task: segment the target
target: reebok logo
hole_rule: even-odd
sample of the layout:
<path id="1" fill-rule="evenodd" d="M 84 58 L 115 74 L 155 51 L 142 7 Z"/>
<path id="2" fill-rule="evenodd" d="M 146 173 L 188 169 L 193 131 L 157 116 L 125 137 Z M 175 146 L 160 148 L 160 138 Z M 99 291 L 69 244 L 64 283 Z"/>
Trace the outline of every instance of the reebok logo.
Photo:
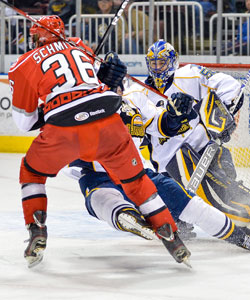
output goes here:
<path id="1" fill-rule="evenodd" d="M 89 113 L 91 117 L 92 116 L 99 114 L 105 113 L 105 109 L 99 109 L 101 110 L 94 111 Z"/>

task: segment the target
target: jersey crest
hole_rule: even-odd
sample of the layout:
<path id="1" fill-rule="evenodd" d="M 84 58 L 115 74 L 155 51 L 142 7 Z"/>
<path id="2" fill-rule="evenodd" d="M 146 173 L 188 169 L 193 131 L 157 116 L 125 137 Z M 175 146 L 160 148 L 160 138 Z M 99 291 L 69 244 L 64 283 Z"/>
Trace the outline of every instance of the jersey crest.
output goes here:
<path id="1" fill-rule="evenodd" d="M 168 138 L 159 138 L 159 144 L 162 145 L 170 139 Z"/>
<path id="2" fill-rule="evenodd" d="M 143 124 L 142 116 L 141 115 L 136 108 L 133 108 L 128 105 L 124 103 L 123 102 L 121 109 L 121 111 L 120 115 L 124 123 L 127 127 L 132 137 L 136 137 L 143 138 L 145 134 L 145 130 Z"/>

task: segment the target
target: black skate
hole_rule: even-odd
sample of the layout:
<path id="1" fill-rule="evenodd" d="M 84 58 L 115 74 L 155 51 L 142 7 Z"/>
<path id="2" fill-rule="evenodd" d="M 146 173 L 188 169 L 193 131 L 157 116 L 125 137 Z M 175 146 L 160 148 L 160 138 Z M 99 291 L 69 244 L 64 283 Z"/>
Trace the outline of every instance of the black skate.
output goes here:
<path id="1" fill-rule="evenodd" d="M 228 242 L 236 245 L 247 250 L 250 250 L 250 239 L 249 228 L 245 227 L 240 227 L 236 225 L 235 225 L 234 229 L 232 233 L 225 241 L 229 241 Z"/>
<path id="2" fill-rule="evenodd" d="M 118 212 L 117 217 L 117 221 L 116 223 L 120 230 L 130 232 L 143 238 L 149 240 L 158 239 L 152 227 L 148 224 L 143 216 L 136 209 L 130 208 L 124 208 L 119 211 Z"/>
<path id="3" fill-rule="evenodd" d="M 24 252 L 24 256 L 28 263 L 29 268 L 33 267 L 41 262 L 43 258 L 43 251 L 44 251 L 46 247 L 47 233 L 47 228 L 45 224 L 46 218 L 46 212 L 42 211 L 36 211 L 33 215 L 35 222 L 28 225 L 27 229 L 28 229 L 30 237 L 28 241 L 29 243 L 27 247 Z"/>
<path id="4" fill-rule="evenodd" d="M 250 235 L 244 235 L 244 238 L 240 241 L 236 243 L 237 245 L 238 246 L 248 250 L 250 250 Z"/>
<path id="5" fill-rule="evenodd" d="M 250 228 L 246 227 L 240 227 L 240 228 L 245 234 L 250 235 Z"/>
<path id="6" fill-rule="evenodd" d="M 189 262 L 189 258 L 191 255 L 190 251 L 188 250 L 180 238 L 177 232 L 173 233 L 172 228 L 170 224 L 164 224 L 164 225 L 159 228 L 158 228 L 157 232 L 158 236 L 162 238 L 162 242 L 169 252 L 178 263 L 182 263 L 182 262 L 191 268 L 191 266 Z"/>

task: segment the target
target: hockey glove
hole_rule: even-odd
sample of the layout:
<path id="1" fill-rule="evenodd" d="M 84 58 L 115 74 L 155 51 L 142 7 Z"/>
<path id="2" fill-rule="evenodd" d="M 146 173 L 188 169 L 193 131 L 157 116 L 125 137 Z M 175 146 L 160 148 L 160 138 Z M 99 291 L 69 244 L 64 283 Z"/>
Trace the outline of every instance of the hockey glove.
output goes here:
<path id="1" fill-rule="evenodd" d="M 167 110 L 172 117 L 177 116 L 179 116 L 185 114 L 189 115 L 192 109 L 194 98 L 191 96 L 190 95 L 179 92 L 180 93 L 173 93 L 171 96 L 171 100 L 173 101 L 169 101 L 167 106 Z"/>
<path id="2" fill-rule="evenodd" d="M 107 53 L 105 57 L 104 62 L 101 63 L 100 68 L 97 74 L 99 80 L 107 85 L 113 90 L 114 90 L 119 86 L 121 86 L 122 82 L 123 79 L 127 72 L 127 68 L 125 64 L 119 59 L 117 53 L 111 51 Z"/>
<path id="3" fill-rule="evenodd" d="M 194 99 L 193 97 L 187 94 L 181 93 L 175 93 L 171 95 L 171 101 L 168 102 L 167 107 L 167 112 L 163 117 L 161 122 L 162 130 L 167 136 L 173 136 L 183 134 L 191 128 L 188 122 L 197 117 L 197 113 L 192 107 Z"/>

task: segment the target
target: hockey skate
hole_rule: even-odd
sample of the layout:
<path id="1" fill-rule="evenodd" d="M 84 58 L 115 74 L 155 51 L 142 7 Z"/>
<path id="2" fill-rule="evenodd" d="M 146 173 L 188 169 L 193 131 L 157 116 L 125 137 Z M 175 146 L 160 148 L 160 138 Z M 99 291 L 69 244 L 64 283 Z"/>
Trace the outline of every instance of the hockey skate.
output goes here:
<path id="1" fill-rule="evenodd" d="M 247 234 L 241 229 L 240 228 L 241 234 L 240 233 L 235 241 L 229 241 L 233 243 L 234 243 L 238 246 L 247 250 L 250 250 L 250 235 Z"/>
<path id="2" fill-rule="evenodd" d="M 182 262 L 186 265 L 191 268 L 191 266 L 189 262 L 189 258 L 191 255 L 190 251 L 188 250 L 180 238 L 178 234 L 178 232 L 173 232 L 170 224 L 164 224 L 164 225 L 159 228 L 158 227 L 157 234 L 160 238 L 161 237 L 162 242 L 169 252 L 178 263 L 182 263 Z"/>
<path id="3" fill-rule="evenodd" d="M 250 250 L 250 236 L 249 235 L 245 235 L 244 240 L 242 244 L 240 246 L 245 249 Z"/>
<path id="4" fill-rule="evenodd" d="M 119 211 L 118 212 L 117 217 L 117 221 L 116 223 L 120 230 L 126 231 L 132 233 L 141 237 L 148 240 L 158 239 L 152 227 L 148 224 L 143 216 L 136 209 L 130 208 L 124 208 Z"/>
<path id="5" fill-rule="evenodd" d="M 24 256 L 28 263 L 29 268 L 33 267 L 41 262 L 43 258 L 43 251 L 44 251 L 46 247 L 47 233 L 47 228 L 45 224 L 46 218 L 46 212 L 42 211 L 36 211 L 33 215 L 35 222 L 28 225 L 27 228 L 29 232 L 30 237 L 28 241 L 28 245 L 24 252 Z"/>

